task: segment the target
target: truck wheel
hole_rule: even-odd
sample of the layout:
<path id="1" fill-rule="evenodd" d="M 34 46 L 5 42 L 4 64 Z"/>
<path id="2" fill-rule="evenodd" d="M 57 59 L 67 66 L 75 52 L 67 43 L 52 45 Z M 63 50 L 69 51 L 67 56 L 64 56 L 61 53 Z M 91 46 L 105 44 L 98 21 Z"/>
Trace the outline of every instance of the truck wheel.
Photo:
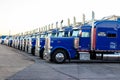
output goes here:
<path id="1" fill-rule="evenodd" d="M 32 48 L 32 55 L 35 56 L 35 48 Z"/>
<path id="2" fill-rule="evenodd" d="M 67 57 L 65 51 L 63 50 L 57 50 L 53 53 L 52 57 L 52 61 L 56 63 L 64 63 Z"/>
<path id="3" fill-rule="evenodd" d="M 44 49 L 43 49 L 39 52 L 39 56 L 42 60 L 43 59 L 43 55 Z"/>

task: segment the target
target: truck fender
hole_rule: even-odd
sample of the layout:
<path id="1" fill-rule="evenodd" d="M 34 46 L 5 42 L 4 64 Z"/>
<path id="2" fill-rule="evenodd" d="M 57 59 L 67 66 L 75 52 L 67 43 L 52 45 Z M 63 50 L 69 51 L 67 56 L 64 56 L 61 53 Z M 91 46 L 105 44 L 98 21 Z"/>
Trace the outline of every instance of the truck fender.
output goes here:
<path id="1" fill-rule="evenodd" d="M 53 52 L 58 49 L 62 49 L 66 51 L 68 54 L 68 56 L 66 57 L 71 58 L 70 53 L 70 51 L 66 48 L 62 46 L 60 46 L 53 48 L 51 51 L 51 56 Z"/>

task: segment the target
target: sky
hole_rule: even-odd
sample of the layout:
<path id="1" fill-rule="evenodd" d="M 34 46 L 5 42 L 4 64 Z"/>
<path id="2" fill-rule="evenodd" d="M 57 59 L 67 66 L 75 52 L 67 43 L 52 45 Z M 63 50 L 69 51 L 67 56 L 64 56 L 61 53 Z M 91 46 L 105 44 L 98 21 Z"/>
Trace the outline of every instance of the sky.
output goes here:
<path id="1" fill-rule="evenodd" d="M 77 22 L 81 22 L 82 20 L 82 14 L 85 14 L 86 18 L 86 20 L 91 20 L 92 11 L 96 12 L 95 13 L 95 19 L 100 19 L 106 16 L 114 15 L 118 15 L 120 16 L 119 0 L 0 0 L 0 34 L 8 34 L 6 35 L 13 34 L 13 35 L 15 34 L 28 31 L 41 27 L 48 25 L 53 23 L 55 25 L 56 22 L 60 23 L 61 20 L 65 20 L 63 22 L 64 25 L 67 25 L 67 20 L 69 17 L 71 21 L 71 25 L 73 22 L 73 17 L 75 16 L 77 20 Z"/>

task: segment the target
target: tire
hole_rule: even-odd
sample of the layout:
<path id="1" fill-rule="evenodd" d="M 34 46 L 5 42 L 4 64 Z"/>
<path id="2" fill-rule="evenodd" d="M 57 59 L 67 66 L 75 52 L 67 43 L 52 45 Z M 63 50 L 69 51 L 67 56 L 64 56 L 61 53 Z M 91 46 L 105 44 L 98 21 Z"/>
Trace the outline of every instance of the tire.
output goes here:
<path id="1" fill-rule="evenodd" d="M 42 60 L 43 59 L 43 55 L 44 49 L 43 49 L 39 52 L 39 56 Z"/>
<path id="2" fill-rule="evenodd" d="M 35 56 L 35 48 L 32 48 L 32 55 Z"/>
<path id="3" fill-rule="evenodd" d="M 66 61 L 67 55 L 66 57 L 66 52 L 64 50 L 58 49 L 60 50 L 57 50 L 53 53 L 52 57 L 52 61 L 56 63 L 64 63 Z"/>

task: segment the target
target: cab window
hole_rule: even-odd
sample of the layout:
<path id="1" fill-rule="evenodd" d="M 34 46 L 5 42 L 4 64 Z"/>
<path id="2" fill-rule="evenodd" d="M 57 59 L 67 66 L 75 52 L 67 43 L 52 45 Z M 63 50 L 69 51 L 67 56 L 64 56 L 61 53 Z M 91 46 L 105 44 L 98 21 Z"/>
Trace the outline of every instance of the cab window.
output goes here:
<path id="1" fill-rule="evenodd" d="M 47 37 L 50 37 L 51 35 L 51 33 L 48 33 Z"/>
<path id="2" fill-rule="evenodd" d="M 81 38 L 82 37 L 90 37 L 90 36 L 89 32 L 82 32 Z"/>
<path id="3" fill-rule="evenodd" d="M 63 37 L 64 32 L 62 31 L 60 31 L 58 35 L 58 37 Z"/>
<path id="4" fill-rule="evenodd" d="M 51 37 L 52 36 L 53 37 L 57 37 L 56 33 L 52 33 Z"/>
<path id="5" fill-rule="evenodd" d="M 77 37 L 79 34 L 79 30 L 74 30 L 72 34 L 72 36 Z"/>
<path id="6" fill-rule="evenodd" d="M 108 38 L 116 38 L 117 34 L 114 32 L 108 32 L 107 35 Z"/>

